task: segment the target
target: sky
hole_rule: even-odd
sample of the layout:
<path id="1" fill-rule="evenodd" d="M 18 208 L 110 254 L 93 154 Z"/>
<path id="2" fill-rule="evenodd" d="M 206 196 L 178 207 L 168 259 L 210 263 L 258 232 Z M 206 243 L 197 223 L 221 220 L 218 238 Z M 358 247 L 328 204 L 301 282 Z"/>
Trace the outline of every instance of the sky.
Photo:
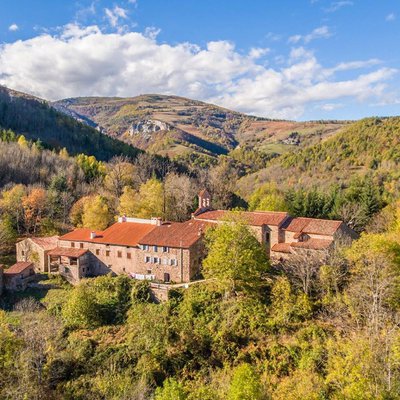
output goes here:
<path id="1" fill-rule="evenodd" d="M 177 95 L 213 103 L 230 109 L 264 117 L 301 120 L 320 119 L 356 119 L 369 116 L 400 115 L 400 0 L 104 0 L 0 0 L 0 84 L 50 100 L 82 96 L 109 96 L 128 97 L 150 93 Z"/>

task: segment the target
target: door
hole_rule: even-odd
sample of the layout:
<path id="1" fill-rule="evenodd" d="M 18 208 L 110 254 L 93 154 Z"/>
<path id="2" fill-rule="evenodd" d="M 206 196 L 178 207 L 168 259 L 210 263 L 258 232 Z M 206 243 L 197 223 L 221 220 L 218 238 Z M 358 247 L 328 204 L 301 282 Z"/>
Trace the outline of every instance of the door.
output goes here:
<path id="1" fill-rule="evenodd" d="M 170 281 L 170 274 L 168 273 L 164 273 L 164 282 L 169 283 Z"/>

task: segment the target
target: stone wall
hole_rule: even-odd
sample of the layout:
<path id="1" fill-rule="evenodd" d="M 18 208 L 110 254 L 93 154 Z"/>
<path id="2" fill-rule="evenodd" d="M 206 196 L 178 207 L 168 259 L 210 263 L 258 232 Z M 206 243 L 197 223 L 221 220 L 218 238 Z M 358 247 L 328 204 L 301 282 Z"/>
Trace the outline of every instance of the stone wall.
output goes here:
<path id="1" fill-rule="evenodd" d="M 21 241 L 16 244 L 16 256 L 18 262 L 31 262 L 34 264 L 36 272 L 48 272 L 48 262 L 47 251 L 45 251 L 38 245 L 28 238 Z"/>

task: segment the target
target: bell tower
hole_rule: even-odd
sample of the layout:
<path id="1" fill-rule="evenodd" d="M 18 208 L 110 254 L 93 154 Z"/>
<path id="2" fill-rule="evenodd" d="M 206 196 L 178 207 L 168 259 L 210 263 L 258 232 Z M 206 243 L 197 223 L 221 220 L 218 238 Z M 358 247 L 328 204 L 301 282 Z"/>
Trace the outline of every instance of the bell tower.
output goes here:
<path id="1" fill-rule="evenodd" d="M 198 207 L 198 209 L 201 209 L 203 211 L 210 209 L 211 209 L 211 196 L 209 192 L 205 189 L 204 189 L 199 193 L 198 198 L 199 202 Z"/>

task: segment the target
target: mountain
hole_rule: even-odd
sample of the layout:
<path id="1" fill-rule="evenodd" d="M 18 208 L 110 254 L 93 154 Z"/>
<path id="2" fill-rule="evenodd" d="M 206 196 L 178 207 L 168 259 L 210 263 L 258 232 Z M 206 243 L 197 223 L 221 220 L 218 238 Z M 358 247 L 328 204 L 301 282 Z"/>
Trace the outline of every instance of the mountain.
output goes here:
<path id="1" fill-rule="evenodd" d="M 19 134 L 23 134 L 27 139 L 36 140 L 40 139 L 44 144 L 57 149 L 65 147 L 71 155 L 82 153 L 93 155 L 100 160 L 107 160 L 116 155 L 122 154 L 134 158 L 140 152 L 137 148 L 110 137 L 89 126 L 67 115 L 56 110 L 45 100 L 19 92 L 0 86 L 0 128 L 12 130 Z"/>
<path id="2" fill-rule="evenodd" d="M 255 188 L 264 183 L 274 181 L 281 187 L 309 187 L 314 186 L 321 189 L 333 184 L 344 185 L 356 176 L 362 177 L 368 175 L 374 177 L 377 184 L 381 187 L 387 182 L 389 192 L 398 189 L 400 157 L 400 117 L 389 117 L 387 118 L 368 118 L 352 123 L 335 135 L 319 143 L 305 147 L 296 152 L 287 153 L 271 161 L 267 167 L 245 177 L 239 181 L 239 190 L 242 194 L 250 192 Z"/>
<path id="3" fill-rule="evenodd" d="M 51 103 L 56 109 L 113 137 L 147 151 L 172 157 L 194 152 L 213 156 L 227 153 L 238 146 L 242 147 L 246 146 L 267 153 L 283 154 L 296 148 L 315 143 L 333 134 L 342 128 L 348 122 L 328 121 L 300 122 L 271 120 L 247 115 L 210 104 L 181 97 L 154 94 L 127 98 L 88 97 L 66 99 Z"/>

